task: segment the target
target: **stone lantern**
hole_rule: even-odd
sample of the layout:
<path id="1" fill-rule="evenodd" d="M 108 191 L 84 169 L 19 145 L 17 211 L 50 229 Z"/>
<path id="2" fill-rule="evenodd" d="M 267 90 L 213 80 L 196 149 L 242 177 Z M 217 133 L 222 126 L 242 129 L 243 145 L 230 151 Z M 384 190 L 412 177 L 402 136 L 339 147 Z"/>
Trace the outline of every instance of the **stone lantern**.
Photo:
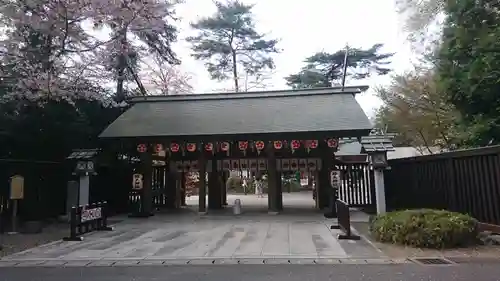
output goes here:
<path id="1" fill-rule="evenodd" d="M 385 189 L 384 180 L 384 170 L 385 170 L 390 168 L 388 163 L 387 154 L 388 151 L 395 151 L 392 142 L 394 135 L 380 134 L 375 134 L 363 137 L 361 140 L 362 150 L 369 155 L 371 168 L 373 169 L 375 183 L 375 191 L 377 214 L 384 214 L 386 211 Z"/>
<path id="2" fill-rule="evenodd" d="M 66 159 L 71 161 L 75 167 L 73 173 L 75 175 L 79 177 L 79 182 L 72 181 L 68 183 L 68 187 L 67 208 L 71 209 L 72 206 L 81 205 L 85 205 L 89 204 L 90 184 L 90 176 L 97 175 L 95 165 L 96 157 L 100 151 L 99 149 L 79 149 L 73 151 Z"/>

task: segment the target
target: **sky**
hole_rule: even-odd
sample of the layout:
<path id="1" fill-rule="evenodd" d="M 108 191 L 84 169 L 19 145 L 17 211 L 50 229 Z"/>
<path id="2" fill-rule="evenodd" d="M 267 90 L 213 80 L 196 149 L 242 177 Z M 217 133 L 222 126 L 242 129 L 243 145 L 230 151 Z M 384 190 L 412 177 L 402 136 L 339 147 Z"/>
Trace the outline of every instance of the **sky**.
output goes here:
<path id="1" fill-rule="evenodd" d="M 279 47 L 284 50 L 275 56 L 276 70 L 270 83 L 269 89 L 288 89 L 283 78 L 290 74 L 298 72 L 303 65 L 303 60 L 314 53 L 319 51 L 334 52 L 348 45 L 359 48 L 369 47 L 376 43 L 384 44 L 384 52 L 391 52 L 396 53 L 392 60 L 391 67 L 395 73 L 400 73 L 411 68 L 412 54 L 401 28 L 401 20 L 395 9 L 394 0 L 314 0 L 302 1 L 268 0 L 242 0 L 242 2 L 255 5 L 253 11 L 258 31 L 266 34 L 271 38 L 276 38 L 280 40 Z M 196 93 L 214 92 L 222 88 L 229 88 L 230 82 L 222 83 L 211 80 L 202 62 L 194 60 L 190 55 L 191 51 L 188 43 L 183 39 L 196 33 L 189 28 L 189 23 L 195 21 L 201 17 L 209 16 L 215 12 L 215 7 L 212 0 L 186 0 L 186 3 L 180 5 L 176 8 L 177 14 L 181 19 L 179 24 L 180 30 L 179 42 L 173 46 L 182 61 L 182 70 L 187 72 L 193 77 L 191 83 Z M 374 87 L 386 85 L 391 81 L 389 76 L 370 77 L 365 80 L 346 80 L 347 85 L 370 85 L 370 90 L 356 97 L 367 115 L 373 116 L 374 110 L 382 104 L 374 95 Z"/>

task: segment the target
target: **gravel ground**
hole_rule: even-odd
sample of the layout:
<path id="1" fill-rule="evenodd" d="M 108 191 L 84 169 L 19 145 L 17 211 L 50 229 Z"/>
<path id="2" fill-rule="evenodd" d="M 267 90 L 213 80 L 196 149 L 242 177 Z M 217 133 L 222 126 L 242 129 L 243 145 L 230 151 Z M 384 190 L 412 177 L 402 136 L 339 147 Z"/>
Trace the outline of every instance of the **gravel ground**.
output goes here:
<path id="1" fill-rule="evenodd" d="M 375 242 L 370 236 L 368 223 L 360 222 L 353 222 L 352 225 L 359 233 L 369 239 L 372 244 L 379 249 L 390 258 L 433 257 L 470 257 L 487 258 L 492 257 L 496 258 L 500 257 L 500 246 L 482 246 L 480 245 L 472 247 L 455 249 L 438 250 L 426 249 L 422 249 Z"/>
<path id="2" fill-rule="evenodd" d="M 0 245 L 3 249 L 0 252 L 0 258 L 14 253 L 19 252 L 44 244 L 57 240 L 61 239 L 68 234 L 69 229 L 67 224 L 63 223 L 55 223 L 44 227 L 42 233 L 32 234 L 20 234 L 22 233 L 15 234 L 0 234 Z"/>

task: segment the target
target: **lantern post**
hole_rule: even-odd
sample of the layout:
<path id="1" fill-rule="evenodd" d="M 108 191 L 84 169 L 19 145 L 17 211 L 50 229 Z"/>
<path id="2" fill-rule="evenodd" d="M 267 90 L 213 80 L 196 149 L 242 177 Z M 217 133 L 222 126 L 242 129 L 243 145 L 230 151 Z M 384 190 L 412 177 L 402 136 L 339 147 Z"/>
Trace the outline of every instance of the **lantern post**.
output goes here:
<path id="1" fill-rule="evenodd" d="M 377 214 L 382 214 L 386 213 L 385 187 L 384 178 L 384 171 L 387 167 L 388 169 L 387 152 L 385 151 L 378 151 L 370 154 L 370 162 L 373 168 L 374 175 L 375 193 L 376 204 Z"/>
<path id="2" fill-rule="evenodd" d="M 361 142 L 363 149 L 369 156 L 371 168 L 373 169 L 375 190 L 375 195 L 377 214 L 382 214 L 386 213 L 385 183 L 384 182 L 384 171 L 390 168 L 387 155 L 387 152 L 395 150 L 392 143 L 394 136 L 393 134 L 388 134 L 374 130 L 373 130 L 369 136 L 362 137 L 360 142 Z"/>
<path id="3" fill-rule="evenodd" d="M 95 167 L 96 159 L 97 156 L 100 151 L 99 149 L 76 149 L 65 159 L 71 160 L 75 168 L 72 174 L 79 177 L 78 182 L 74 181 L 68 182 L 67 199 L 67 209 L 68 215 L 71 207 L 81 205 L 83 206 L 89 204 L 90 188 L 90 176 L 97 175 Z"/>

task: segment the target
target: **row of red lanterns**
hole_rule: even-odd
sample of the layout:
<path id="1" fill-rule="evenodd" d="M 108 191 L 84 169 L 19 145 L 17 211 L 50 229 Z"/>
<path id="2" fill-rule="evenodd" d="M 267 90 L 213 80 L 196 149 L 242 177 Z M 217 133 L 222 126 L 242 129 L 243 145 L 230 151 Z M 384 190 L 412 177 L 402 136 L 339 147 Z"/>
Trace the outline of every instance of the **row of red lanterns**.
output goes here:
<path id="1" fill-rule="evenodd" d="M 304 147 L 308 149 L 314 149 L 318 147 L 318 140 L 305 140 L 304 143 Z M 338 140 L 334 138 L 326 139 L 327 146 L 330 148 L 338 148 Z M 301 140 L 291 140 L 291 150 L 298 150 L 301 146 Z M 244 151 L 248 150 L 249 142 L 247 141 L 239 141 L 238 146 L 239 150 Z M 221 151 L 228 152 L 230 148 L 229 142 L 222 142 L 218 143 Z M 259 153 L 261 151 L 265 148 L 265 141 L 255 141 L 255 147 Z M 170 151 L 174 153 L 178 152 L 182 149 L 178 143 L 170 143 Z M 186 143 L 186 150 L 189 152 L 195 152 L 197 148 L 197 143 Z M 282 149 L 286 141 L 276 140 L 278 141 L 273 141 L 273 145 L 276 150 Z M 210 152 L 214 151 L 214 143 L 206 143 L 204 146 L 205 151 Z M 139 144 L 137 147 L 137 151 L 142 153 L 147 151 L 147 146 L 144 144 Z M 163 151 L 163 144 L 155 144 L 155 151 L 158 152 Z"/>

